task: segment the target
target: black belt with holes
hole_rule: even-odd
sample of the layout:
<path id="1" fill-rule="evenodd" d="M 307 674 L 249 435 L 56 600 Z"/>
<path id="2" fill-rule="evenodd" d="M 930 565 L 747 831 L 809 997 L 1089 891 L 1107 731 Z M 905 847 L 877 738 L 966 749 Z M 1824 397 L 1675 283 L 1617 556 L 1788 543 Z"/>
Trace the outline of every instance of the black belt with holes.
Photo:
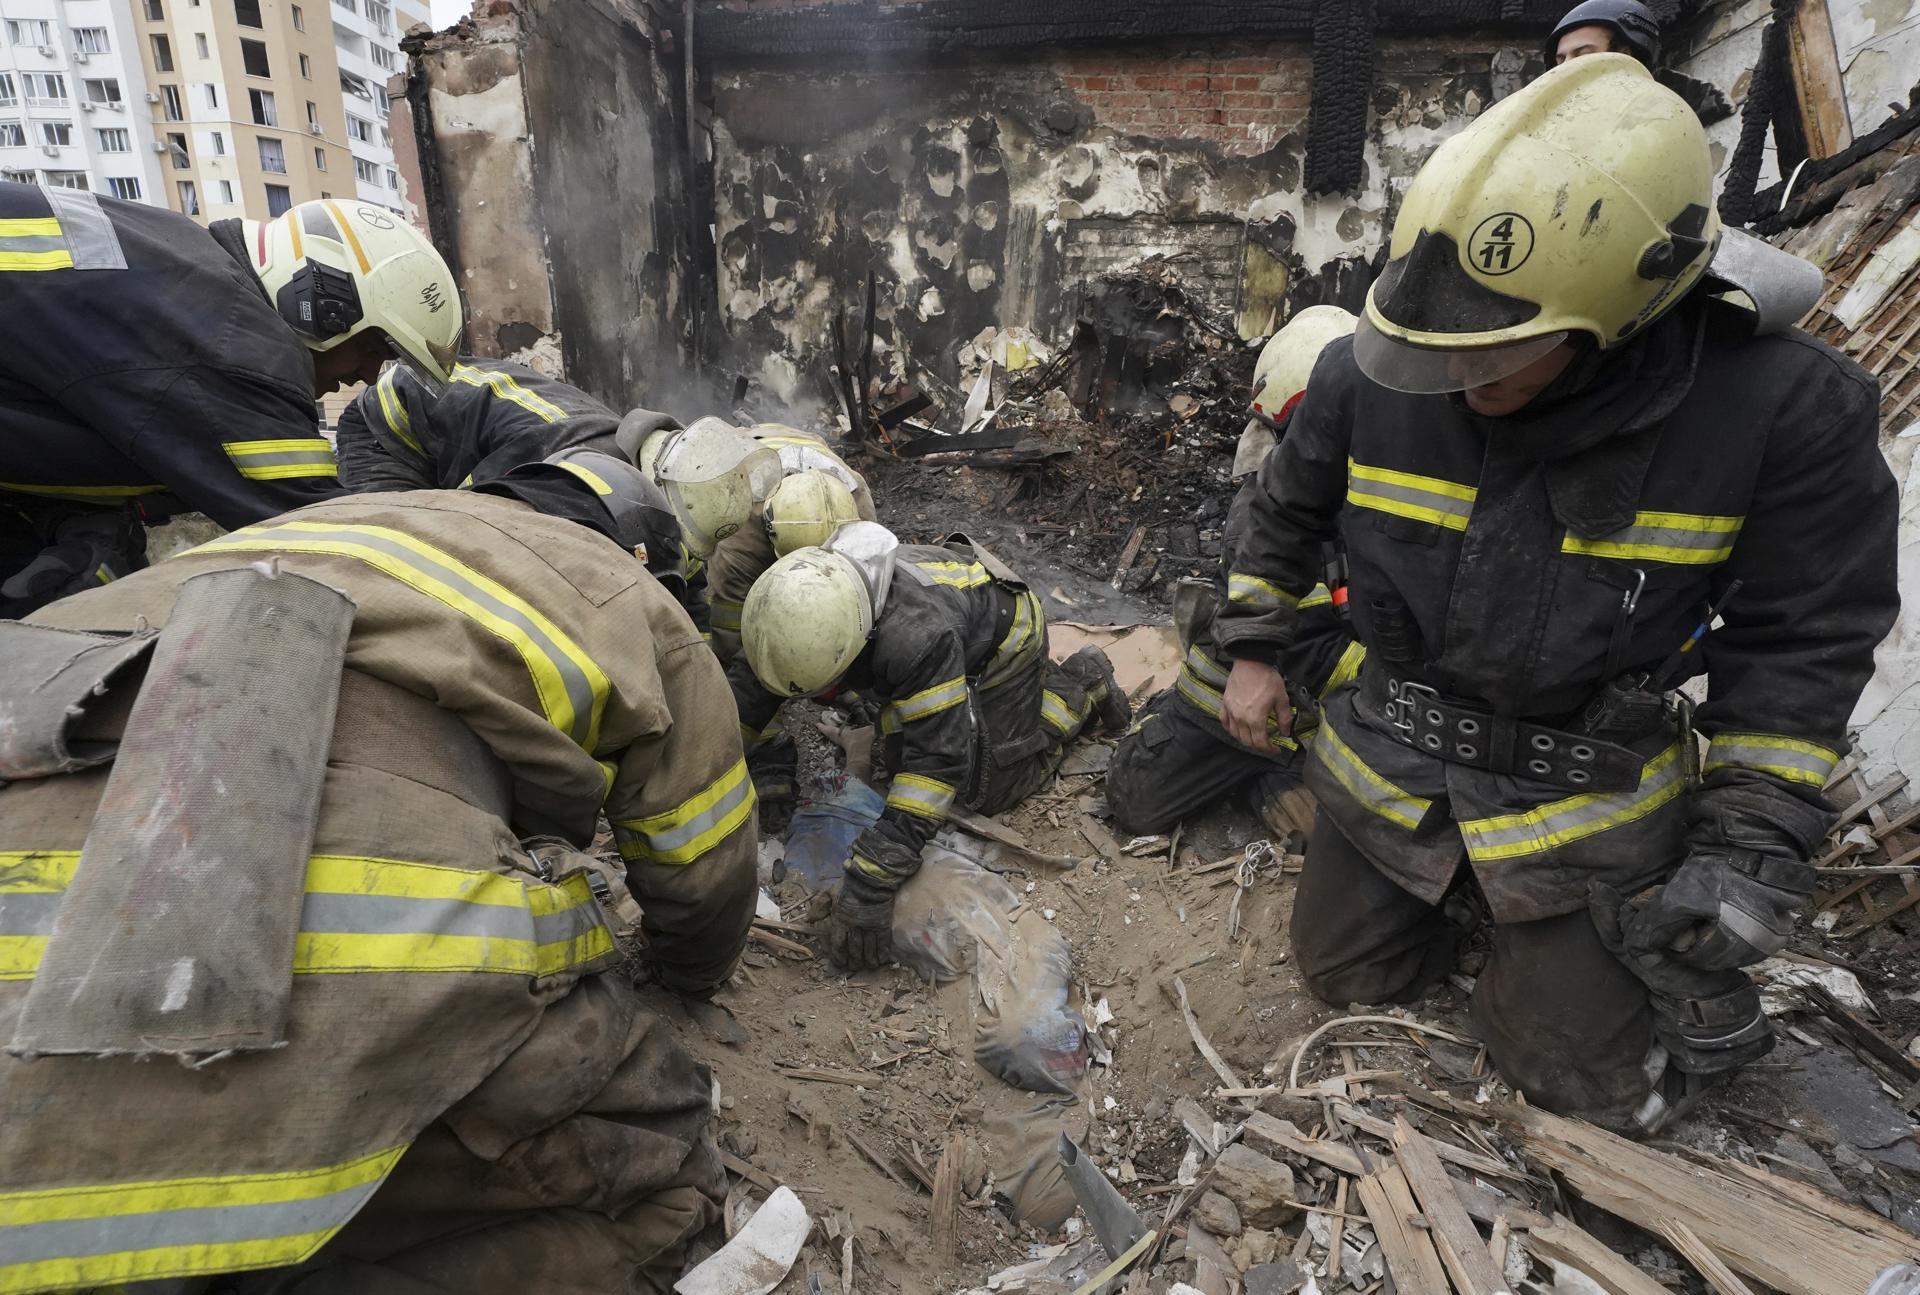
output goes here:
<path id="1" fill-rule="evenodd" d="M 1482 706 L 1444 696 L 1428 685 L 1380 670 L 1372 671 L 1363 695 L 1389 723 L 1391 734 L 1407 746 L 1447 762 L 1527 778 L 1583 792 L 1630 791 L 1639 785 L 1645 758 L 1626 747 L 1524 720 L 1499 718 Z"/>

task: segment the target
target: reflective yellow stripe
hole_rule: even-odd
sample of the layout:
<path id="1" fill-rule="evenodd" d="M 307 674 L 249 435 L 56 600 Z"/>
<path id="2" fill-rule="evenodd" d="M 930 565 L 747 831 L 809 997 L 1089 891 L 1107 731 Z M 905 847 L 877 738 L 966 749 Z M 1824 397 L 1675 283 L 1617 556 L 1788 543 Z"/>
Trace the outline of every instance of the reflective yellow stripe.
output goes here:
<path id="1" fill-rule="evenodd" d="M 897 887 L 901 878 L 856 852 L 851 855 L 848 866 L 886 884 L 890 887 Z"/>
<path id="2" fill-rule="evenodd" d="M 803 435 L 774 434 L 766 435 L 755 434 L 754 439 L 764 445 L 772 447 L 802 448 L 817 451 L 828 451 L 829 447 L 824 440 Z"/>
<path id="3" fill-rule="evenodd" d="M 1671 746 L 1644 765 L 1639 786 L 1631 792 L 1587 793 L 1548 803 L 1521 813 L 1459 823 L 1471 859 L 1486 861 L 1510 859 L 1549 851 L 1645 817 L 1681 794 L 1685 787 L 1684 771 L 1679 760 L 1679 746 Z"/>
<path id="4" fill-rule="evenodd" d="M 1044 613 L 1037 595 L 1030 590 L 1022 590 L 1015 597 L 1014 615 L 1008 630 L 981 676 L 981 688 L 987 689 L 997 686 L 1025 666 L 1045 647 L 1045 626 Z"/>
<path id="5" fill-rule="evenodd" d="M 44 217 L 12 218 L 0 219 L 0 238 L 63 237 L 63 232 L 58 220 L 52 216 Z"/>
<path id="6" fill-rule="evenodd" d="M 1349 482 L 1347 501 L 1357 506 L 1414 519 L 1455 530 L 1465 531 L 1477 494 L 1476 488 L 1444 480 L 1401 471 L 1362 465 L 1349 458 Z"/>
<path id="7" fill-rule="evenodd" d="M 613 489 L 602 477 L 577 463 L 563 460 L 557 465 L 582 480 L 598 495 L 610 497 L 613 493 Z"/>
<path id="8" fill-rule="evenodd" d="M 989 583 L 992 578 L 982 564 L 951 561 L 913 562 L 914 567 L 926 574 L 934 584 L 962 588 L 975 587 Z"/>
<path id="9" fill-rule="evenodd" d="M 1720 768 L 1744 768 L 1766 773 L 1789 781 L 1822 788 L 1840 759 L 1838 753 L 1823 746 L 1782 735 L 1745 732 L 1721 732 L 1712 738 L 1702 769 L 1706 774 Z"/>
<path id="10" fill-rule="evenodd" d="M 58 485 L 24 482 L 0 482 L 0 490 L 43 496 L 66 498 L 126 498 L 165 491 L 168 487 L 159 484 L 130 486 L 108 485 Z"/>
<path id="11" fill-rule="evenodd" d="M 546 422 L 551 423 L 566 417 L 565 411 L 521 385 L 511 374 L 501 371 L 482 370 L 468 365 L 456 364 L 452 371 L 452 380 L 472 386 L 491 389 L 495 394 L 523 408 Z"/>
<path id="12" fill-rule="evenodd" d="M 1199 649 L 1190 649 L 1189 656 L 1175 682 L 1175 689 L 1178 694 L 1217 722 L 1222 718 L 1224 677 L 1218 686 L 1209 683 L 1203 674 L 1196 670 L 1193 655 Z M 1268 723 L 1268 739 L 1277 750 L 1298 750 L 1299 742 L 1294 738 L 1281 732 L 1277 723 L 1269 716 Z"/>
<path id="13" fill-rule="evenodd" d="M 63 249 L 32 252 L 0 250 L 0 272 L 28 272 L 47 271 L 73 268 L 74 264 L 70 250 Z"/>
<path id="14" fill-rule="evenodd" d="M 1183 669 L 1190 672 L 1199 680 L 1216 689 L 1223 689 L 1228 682 L 1229 670 L 1202 649 L 1196 645 L 1189 648 L 1183 664 Z"/>
<path id="15" fill-rule="evenodd" d="M 324 438 L 312 437 L 223 443 L 222 447 L 244 478 L 255 480 L 271 480 L 301 477 L 337 477 L 337 465 L 331 445 Z"/>
<path id="16" fill-rule="evenodd" d="M 623 860 L 675 866 L 694 862 L 747 822 L 753 813 L 755 802 L 754 788 L 743 756 L 711 784 L 673 808 L 645 817 L 614 822 L 614 835 Z"/>
<path id="17" fill-rule="evenodd" d="M 1278 586 L 1263 578 L 1236 571 L 1228 575 L 1228 596 L 1230 602 L 1261 609 L 1298 608 L 1301 600 Z"/>
<path id="18" fill-rule="evenodd" d="M 1368 811 L 1410 830 L 1415 830 L 1431 807 L 1431 801 L 1405 791 L 1376 772 L 1357 755 L 1330 724 L 1323 724 L 1311 749 L 1314 754 L 1336 779 Z"/>
<path id="19" fill-rule="evenodd" d="M 1304 611 L 1316 607 L 1330 605 L 1332 601 L 1332 594 L 1324 584 L 1317 584 L 1299 603 L 1299 608 Z"/>
<path id="20" fill-rule="evenodd" d="M 1044 722 L 1063 735 L 1071 734 L 1085 719 L 1087 712 L 1083 709 L 1077 711 L 1058 694 L 1051 690 L 1043 690 L 1041 701 L 1041 715 Z"/>
<path id="21" fill-rule="evenodd" d="M 391 432 L 416 453 L 425 454 L 420 442 L 412 435 L 410 418 L 404 399 L 397 386 L 398 375 L 402 372 L 402 366 L 395 364 L 388 367 L 378 380 L 375 388 L 384 420 Z"/>
<path id="22" fill-rule="evenodd" d="M 1346 647 L 1328 678 L 1319 691 L 1318 696 L 1324 698 L 1337 688 L 1355 678 L 1365 660 L 1367 648 L 1356 640 Z"/>
<path id="23" fill-rule="evenodd" d="M 1560 549 L 1565 554 L 1654 561 L 1703 566 L 1727 560 L 1745 517 L 1656 512 L 1638 512 L 1632 526 L 1591 541 L 1570 534 L 1564 537 Z"/>
<path id="24" fill-rule="evenodd" d="M 474 972 L 539 976 L 580 969 L 613 953 L 615 945 L 583 873 L 551 885 L 503 874 L 367 856 L 317 855 L 310 858 L 292 969 L 297 974 L 364 972 Z M 79 861 L 79 851 L 0 852 L 0 980 L 31 980 L 42 955 L 63 893 Z"/>
<path id="25" fill-rule="evenodd" d="M 407 1148 L 403 1143 L 338 1165 L 313 1169 L 110 1184 L 91 1184 L 0 1194 L 0 1290 L 45 1290 L 289 1265 L 307 1259 L 365 1204 Z"/>
<path id="26" fill-rule="evenodd" d="M 536 695 L 549 722 L 590 753 L 596 746 L 610 682 L 598 665 L 556 625 L 518 595 L 445 552 L 401 532 L 383 527 L 287 521 L 250 527 L 204 545 L 200 550 L 309 552 L 351 558 L 371 566 L 455 610 L 513 647 L 527 666 Z"/>
<path id="27" fill-rule="evenodd" d="M 743 601 L 715 599 L 710 604 L 710 622 L 714 630 L 739 633 L 742 625 Z"/>
<path id="28" fill-rule="evenodd" d="M 945 818 L 956 798 L 956 787 L 940 780 L 909 772 L 903 772 L 895 776 L 886 799 L 886 807 L 936 820 Z"/>
<path id="29" fill-rule="evenodd" d="M 606 760 L 596 761 L 603 771 L 603 785 L 602 802 L 610 795 L 618 773 L 618 762 Z"/>
<path id="30" fill-rule="evenodd" d="M 958 676 L 894 702 L 892 708 L 899 723 L 910 723 L 925 719 L 965 702 L 967 697 L 967 679 L 963 676 Z"/>

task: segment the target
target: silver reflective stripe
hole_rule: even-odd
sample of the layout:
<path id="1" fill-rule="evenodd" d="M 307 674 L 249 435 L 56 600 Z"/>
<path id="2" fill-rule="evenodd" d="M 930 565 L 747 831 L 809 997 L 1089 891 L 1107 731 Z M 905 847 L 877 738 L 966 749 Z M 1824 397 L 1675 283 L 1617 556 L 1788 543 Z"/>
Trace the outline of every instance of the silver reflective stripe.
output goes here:
<path id="1" fill-rule="evenodd" d="M 1042 715 L 1047 723 L 1062 733 L 1070 732 L 1085 719 L 1085 711 L 1076 712 L 1057 694 L 1049 690 L 1042 693 Z"/>
<path id="2" fill-rule="evenodd" d="M 910 723 L 941 711 L 964 701 L 967 693 L 967 680 L 963 677 L 958 677 L 893 704 L 900 723 Z"/>
<path id="3" fill-rule="evenodd" d="M 1262 609 L 1268 609 L 1285 607 L 1298 608 L 1300 600 L 1262 579 L 1240 573 L 1230 573 L 1228 580 L 1228 601 Z"/>
<path id="4" fill-rule="evenodd" d="M 61 225 L 75 270 L 122 270 L 128 267 L 118 235 L 96 196 L 90 192 L 42 185 L 41 190 Z"/>
<path id="5" fill-rule="evenodd" d="M 955 789 L 934 779 L 904 774 L 896 777 L 886 798 L 887 805 L 930 818 L 944 818 L 955 802 Z"/>
<path id="6" fill-rule="evenodd" d="M 353 1216 L 384 1181 L 384 1176 L 328 1194 L 296 1200 L 254 1204 L 235 1204 L 13 1225 L 0 1232 L 0 1261 L 10 1266 L 58 1259 L 271 1240 L 333 1231 Z"/>
<path id="7" fill-rule="evenodd" d="M 65 239 L 57 235 L 21 235 L 17 236 L 0 237 L 0 253 L 37 253 L 56 252 L 66 250 L 68 245 Z"/>
<path id="8" fill-rule="evenodd" d="M 1180 695 L 1209 715 L 1217 719 L 1221 714 L 1223 700 L 1221 694 L 1211 689 L 1202 681 L 1184 669 L 1176 681 L 1176 689 Z"/>
<path id="9" fill-rule="evenodd" d="M 1320 729 L 1320 738 L 1311 745 L 1314 753 L 1340 783 L 1367 810 L 1410 830 L 1416 829 L 1431 806 L 1431 801 L 1407 793 L 1367 766 L 1328 723 Z"/>
<path id="10" fill-rule="evenodd" d="M 308 893 L 302 906 L 301 931 L 309 933 L 378 935 L 395 934 L 417 934 L 500 938 L 526 941 L 532 938 L 528 910 L 524 907 L 487 904 L 458 900 L 333 893 Z"/>
<path id="11" fill-rule="evenodd" d="M 1030 591 L 1022 591 L 1016 597 L 1013 622 L 982 678 L 982 687 L 991 687 L 1003 681 L 1028 661 L 1040 641 L 1038 627 L 1044 623 L 1044 614 L 1040 608 L 1037 596 Z"/>
<path id="12" fill-rule="evenodd" d="M 323 445 L 320 449 L 299 451 L 284 451 L 261 453 L 240 451 L 236 455 L 238 465 L 244 469 L 262 468 L 297 465 L 324 467 L 330 469 L 335 468 L 335 458 L 330 448 Z"/>
<path id="13" fill-rule="evenodd" d="M 533 919 L 533 937 L 536 944 L 544 946 L 577 939 L 589 934 L 604 923 L 596 903 L 590 901 L 545 914 L 536 914 Z"/>
<path id="14" fill-rule="evenodd" d="M 40 892 L 0 892 L 0 936 L 37 936 L 50 934 L 65 892 L 52 893 Z"/>
<path id="15" fill-rule="evenodd" d="M 1188 649 L 1185 664 L 1195 677 L 1216 688 L 1224 688 L 1228 680 L 1228 671 L 1222 667 L 1206 653 L 1196 646 Z"/>
<path id="16" fill-rule="evenodd" d="M 1712 740 L 1702 769 L 1708 772 L 1725 767 L 1743 767 L 1773 774 L 1786 780 L 1817 786 L 1823 786 L 1837 762 L 1837 755 L 1813 744 L 1794 739 L 1764 735 L 1722 733 Z"/>
<path id="17" fill-rule="evenodd" d="M 1471 515 L 1472 503 L 1436 492 L 1372 478 L 1356 478 L 1350 489 L 1362 494 L 1451 514 L 1464 519 Z"/>
<path id="18" fill-rule="evenodd" d="M 1540 853 L 1572 843 L 1642 818 L 1676 797 L 1684 788 L 1684 774 L 1676 747 L 1670 747 L 1644 765 L 1640 785 L 1633 791 L 1610 793 L 1588 793 L 1541 805 L 1530 811 L 1486 819 L 1462 821 L 1459 826 L 1471 857 L 1478 860 L 1505 859 Z"/>
<path id="19" fill-rule="evenodd" d="M 752 782 L 743 765 L 736 765 L 732 772 L 733 779 L 715 803 L 684 822 L 666 830 L 657 832 L 629 831 L 632 838 L 641 841 L 652 854 L 669 855 L 687 846 L 714 829 L 752 795 Z"/>

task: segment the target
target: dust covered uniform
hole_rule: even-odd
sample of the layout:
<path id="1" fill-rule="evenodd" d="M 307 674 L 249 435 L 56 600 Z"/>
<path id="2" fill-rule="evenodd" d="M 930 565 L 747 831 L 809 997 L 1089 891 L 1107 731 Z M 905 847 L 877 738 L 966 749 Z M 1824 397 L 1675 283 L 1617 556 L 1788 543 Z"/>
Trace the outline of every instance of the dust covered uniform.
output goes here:
<path id="1" fill-rule="evenodd" d="M 0 182 L 0 582 L 14 575 L 51 545 L 71 544 L 41 581 L 25 580 L 0 601 L 0 614 L 18 615 L 43 602 L 145 565 L 142 520 L 159 520 L 181 508 L 201 511 L 225 527 L 245 525 L 340 493 L 332 452 L 317 428 L 312 353 L 272 306 L 241 244 L 240 221 L 221 221 L 206 229 L 166 209 L 73 191 Z"/>
<path id="2" fill-rule="evenodd" d="M 1085 727 L 1105 684 L 1078 678 L 1048 659 L 1045 617 L 1037 596 L 1017 582 L 994 576 L 969 545 L 954 543 L 944 546 L 900 546 L 890 589 L 865 649 L 836 684 L 882 706 L 881 730 L 900 745 L 883 815 L 855 841 L 850 866 L 893 889 L 919 870 L 921 849 L 956 803 L 986 813 L 1000 813 L 1050 780 L 1067 743 Z M 727 665 L 743 729 L 750 744 L 774 722 L 783 699 L 762 687 L 742 653 Z"/>
<path id="3" fill-rule="evenodd" d="M 166 624 L 182 583 L 199 574 L 267 562 L 345 592 L 356 606 L 295 949 L 286 1046 L 186 1067 L 166 1059 L 0 1056 L 0 1290 L 38 1290 L 313 1261 L 297 1290 L 604 1291 L 666 1288 L 680 1241 L 715 1218 L 726 1185 L 708 1132 L 711 1081 L 613 969 L 619 956 L 582 871 L 544 877 L 515 839 L 540 832 L 586 846 L 603 805 L 643 911 L 649 959 L 668 986 L 701 993 L 723 980 L 744 944 L 754 900 L 753 800 L 736 732 L 723 673 L 685 615 L 631 557 L 593 531 L 503 498 L 466 492 L 420 492 L 341 499 L 245 529 L 107 587 L 45 607 L 39 624 L 116 633 Z M 11 1036 L 109 771 L 104 767 L 9 783 L 0 796 L 0 1033 Z"/>
<path id="4" fill-rule="evenodd" d="M 739 651 L 741 610 L 753 583 L 777 558 L 764 528 L 757 517 L 721 542 L 709 559 L 707 572 L 712 610 L 714 648 L 724 661 L 731 658 Z M 784 475 L 815 469 L 827 471 L 851 489 L 860 520 L 874 521 L 876 516 L 872 495 L 863 477 L 832 452 L 825 439 L 780 425 L 764 424 L 748 429 L 749 436 L 780 454 Z"/>
<path id="5" fill-rule="evenodd" d="M 514 362 L 470 359 L 455 365 L 445 391 L 436 399 L 405 366 L 392 365 L 342 412 L 335 439 L 341 484 L 354 492 L 455 488 L 493 478 L 520 464 L 538 462 L 563 450 L 588 446 L 622 458 L 611 439 L 620 419 L 601 402 L 577 388 Z"/>
<path id="6" fill-rule="evenodd" d="M 1831 819 L 1820 789 L 1846 742 L 1845 726 L 1894 611 L 1895 489 L 1877 448 L 1875 385 L 1845 358 L 1800 333 L 1755 336 L 1747 313 L 1695 296 L 1614 357 L 1578 361 L 1585 386 L 1561 385 L 1512 417 L 1476 419 L 1458 398 L 1398 394 L 1364 380 L 1345 340 L 1326 351 L 1284 440 L 1256 477 L 1248 532 L 1230 577 L 1251 594 L 1221 610 L 1215 634 L 1230 655 L 1270 654 L 1296 639 L 1324 541 L 1340 536 L 1349 555 L 1354 632 L 1369 651 L 1358 679 L 1328 696 L 1307 779 L 1338 835 L 1317 831 L 1294 914 L 1301 973 L 1330 1002 L 1403 1000 L 1446 967 L 1435 951 L 1450 936 L 1436 909 L 1465 859 L 1496 923 L 1494 959 L 1475 990 L 1475 1019 L 1504 1073 L 1543 1103 L 1616 1122 L 1643 1097 L 1651 1021 L 1647 988 L 1609 962 L 1587 912 L 1592 882 L 1631 892 L 1669 877 L 1687 856 L 1757 848 L 1804 859 Z M 1698 790 L 1686 778 L 1691 741 L 1666 712 L 1593 741 L 1577 729 L 1608 680 L 1657 668 L 1691 633 L 1707 605 L 1736 578 L 1743 584 L 1694 661 L 1709 683 L 1695 723 L 1711 740 Z"/>

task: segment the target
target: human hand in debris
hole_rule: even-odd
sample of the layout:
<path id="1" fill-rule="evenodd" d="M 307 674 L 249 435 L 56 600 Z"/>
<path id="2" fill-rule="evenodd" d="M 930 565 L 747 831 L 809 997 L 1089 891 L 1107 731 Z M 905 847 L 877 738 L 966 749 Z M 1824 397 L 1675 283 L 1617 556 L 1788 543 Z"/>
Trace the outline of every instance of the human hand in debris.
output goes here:
<path id="1" fill-rule="evenodd" d="M 1642 904 L 1630 905 L 1623 923 L 1624 944 L 1630 954 L 1660 953 L 1702 970 L 1725 970 L 1748 966 L 1774 954 L 1786 944 L 1796 917 L 1813 891 L 1816 875 L 1811 863 L 1736 848 L 1692 853 L 1670 880 Z"/>
<path id="2" fill-rule="evenodd" d="M 1292 726 L 1292 709 L 1285 681 L 1280 671 L 1270 664 L 1248 659 L 1236 659 L 1229 674 L 1223 697 L 1221 718 L 1230 735 L 1243 745 L 1258 751 L 1274 751 L 1273 735 L 1290 735 Z"/>
<path id="3" fill-rule="evenodd" d="M 829 956 L 836 965 L 850 971 L 882 967 L 892 962 L 891 929 L 895 892 L 870 880 L 855 865 L 849 865 L 836 895 L 827 939 Z"/>

